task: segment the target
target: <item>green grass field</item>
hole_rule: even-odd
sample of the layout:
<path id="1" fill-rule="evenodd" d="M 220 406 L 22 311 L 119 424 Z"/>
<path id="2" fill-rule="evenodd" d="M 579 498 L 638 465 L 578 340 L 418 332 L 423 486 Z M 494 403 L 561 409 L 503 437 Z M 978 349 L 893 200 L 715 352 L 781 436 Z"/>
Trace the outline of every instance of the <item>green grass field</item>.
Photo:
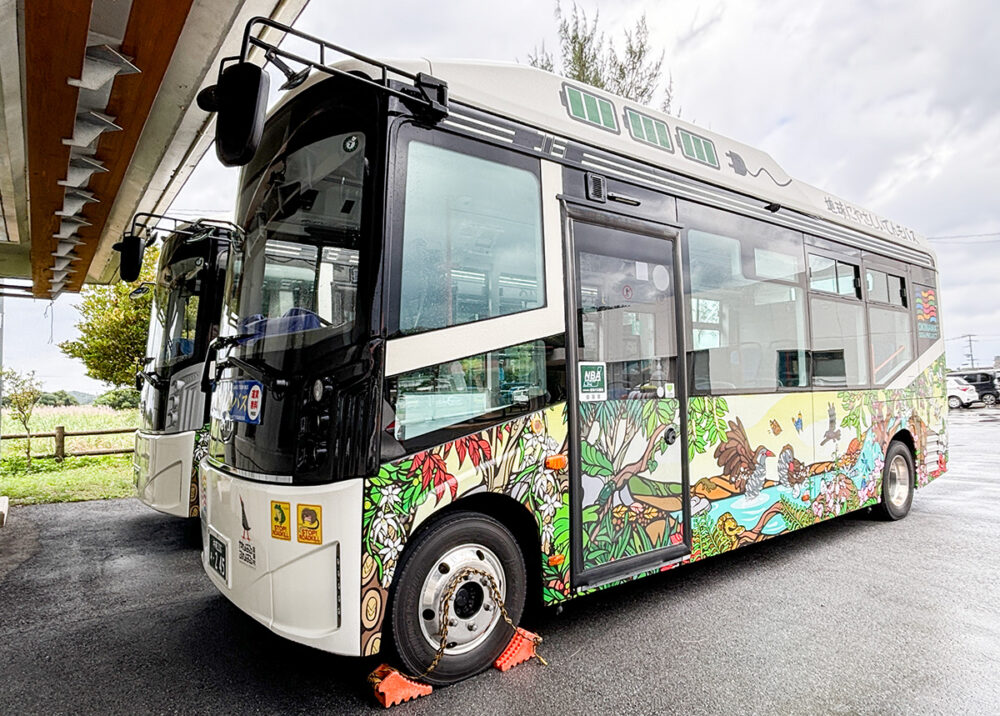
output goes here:
<path id="1" fill-rule="evenodd" d="M 0 444 L 0 494 L 10 497 L 13 504 L 27 504 L 127 497 L 134 493 L 130 454 L 97 456 L 67 457 L 61 464 L 53 459 L 33 459 L 29 469 L 25 455 L 26 440 L 4 440 Z M 118 411 L 103 407 L 76 406 L 72 407 L 40 407 L 35 409 L 31 423 L 31 433 L 52 432 L 57 425 L 63 425 L 67 432 L 119 428 L 136 428 L 139 422 L 138 409 Z M 134 443 L 133 433 L 126 434 L 65 438 L 65 448 L 68 455 L 80 451 L 131 447 Z M 9 411 L 2 411 L 2 434 L 21 434 L 25 430 Z M 55 442 L 50 438 L 32 438 L 31 451 L 33 455 L 53 454 Z"/>

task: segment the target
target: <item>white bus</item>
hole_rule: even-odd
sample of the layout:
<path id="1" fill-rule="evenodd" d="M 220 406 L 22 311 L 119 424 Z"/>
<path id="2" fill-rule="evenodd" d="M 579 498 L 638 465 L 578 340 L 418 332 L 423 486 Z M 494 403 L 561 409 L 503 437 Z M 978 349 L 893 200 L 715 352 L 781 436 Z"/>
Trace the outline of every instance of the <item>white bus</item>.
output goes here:
<path id="1" fill-rule="evenodd" d="M 219 112 L 217 149 L 224 162 L 244 165 L 236 217 L 247 237 L 231 263 L 215 366 L 209 451 L 201 466 L 205 571 L 222 594 L 269 629 L 295 641 L 339 654 L 371 655 L 392 643 L 406 670 L 419 675 L 443 652 L 427 681 L 448 684 L 488 667 L 510 638 L 500 601 L 516 624 L 527 599 L 551 605 L 601 587 L 705 558 L 867 506 L 894 520 L 906 515 L 916 489 L 944 472 L 947 453 L 944 377 L 934 254 L 925 240 L 909 229 L 792 178 L 766 153 L 620 97 L 527 66 L 421 60 L 390 67 L 286 28 L 322 48 L 307 80 L 288 71 L 292 88 L 261 125 L 266 76 L 245 61 L 228 64 L 201 102 Z M 330 66 L 325 57 L 336 49 L 353 58 Z M 269 46 L 271 57 L 305 60 Z"/>
<path id="2" fill-rule="evenodd" d="M 155 283 L 141 285 L 133 294 L 153 291 L 153 298 L 145 359 L 136 377 L 140 392 L 140 426 L 137 431 L 133 464 L 136 495 L 145 504 L 161 512 L 180 517 L 197 517 L 199 509 L 196 451 L 200 437 L 204 440 L 208 418 L 208 401 L 202 390 L 201 381 L 208 344 L 218 335 L 218 326 L 229 246 L 237 233 L 236 226 L 209 220 L 190 222 L 159 215 L 137 214 L 130 233 L 144 242 L 152 237 L 156 228 L 170 227 L 161 245 Z"/>

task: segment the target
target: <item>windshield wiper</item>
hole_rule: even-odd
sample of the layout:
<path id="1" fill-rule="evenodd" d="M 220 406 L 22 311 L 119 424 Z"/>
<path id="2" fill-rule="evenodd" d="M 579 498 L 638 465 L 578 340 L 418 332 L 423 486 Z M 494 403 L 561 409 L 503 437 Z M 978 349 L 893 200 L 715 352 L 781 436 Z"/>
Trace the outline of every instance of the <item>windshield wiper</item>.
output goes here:
<path id="1" fill-rule="evenodd" d="M 229 367 L 238 367 L 251 374 L 271 389 L 279 391 L 289 386 L 288 380 L 273 377 L 272 373 L 277 372 L 265 366 L 260 366 L 234 356 L 227 355 L 224 359 L 215 363 L 214 378 L 210 379 L 210 368 L 220 348 L 227 348 L 237 345 L 239 341 L 258 336 L 260 334 L 238 334 L 231 336 L 218 337 L 209 344 L 201 380 L 201 388 L 206 395 L 210 394 L 215 384 L 219 379 L 223 370 Z"/>
<path id="2" fill-rule="evenodd" d="M 237 367 L 249 373 L 266 385 L 270 389 L 280 390 L 288 387 L 289 382 L 283 378 L 275 378 L 273 374 L 279 372 L 264 365 L 258 365 L 234 356 L 228 356 L 222 361 L 216 364 L 215 380 L 217 380 L 224 369 L 232 367 Z"/>
<path id="3" fill-rule="evenodd" d="M 148 371 L 141 369 L 137 372 L 144 379 L 150 383 L 154 388 L 159 389 L 165 387 L 169 384 L 168 380 L 162 377 L 155 371 Z"/>

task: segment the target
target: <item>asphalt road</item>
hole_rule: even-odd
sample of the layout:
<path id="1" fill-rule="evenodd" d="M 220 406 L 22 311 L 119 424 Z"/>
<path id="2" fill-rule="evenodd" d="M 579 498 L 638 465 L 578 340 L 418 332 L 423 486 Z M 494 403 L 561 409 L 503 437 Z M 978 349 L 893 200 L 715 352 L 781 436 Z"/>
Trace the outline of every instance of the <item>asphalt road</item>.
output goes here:
<path id="1" fill-rule="evenodd" d="M 1000 699 L 1000 408 L 952 412 L 950 473 L 917 493 L 910 516 L 896 524 L 875 521 L 859 513 L 711 560 L 571 602 L 560 615 L 545 610 L 531 623 L 543 636 L 548 668 L 532 662 L 505 674 L 494 671 L 395 709 L 396 713 L 816 713 L 997 713 Z M 154 514 L 133 499 L 15 508 L 0 535 L 0 713 L 130 712 L 321 713 L 379 712 L 364 681 L 374 662 L 333 656 L 282 640 L 238 611 L 214 590 L 200 569 L 196 532 L 181 521 Z"/>

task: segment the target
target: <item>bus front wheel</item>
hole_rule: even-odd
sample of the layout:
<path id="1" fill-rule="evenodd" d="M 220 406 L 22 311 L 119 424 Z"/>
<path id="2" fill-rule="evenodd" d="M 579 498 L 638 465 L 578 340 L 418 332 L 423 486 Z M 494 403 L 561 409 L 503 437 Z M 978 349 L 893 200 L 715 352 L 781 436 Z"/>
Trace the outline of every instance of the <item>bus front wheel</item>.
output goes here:
<path id="1" fill-rule="evenodd" d="M 505 649 L 514 632 L 505 620 L 501 603 L 514 625 L 518 623 L 525 603 L 526 567 L 516 539 L 506 527 L 491 517 L 473 512 L 455 512 L 441 519 L 416 536 L 408 546 L 395 577 L 390 617 L 393 640 L 402 664 L 410 674 L 434 685 L 447 685 L 472 676 L 488 668 Z M 433 663 L 441 642 L 443 632 L 446 637 L 444 654 L 429 673 L 424 673 Z"/>
<path id="2" fill-rule="evenodd" d="M 907 515 L 911 506 L 914 492 L 915 476 L 914 460 L 910 450 L 904 443 L 894 440 L 890 444 L 886 452 L 883 471 L 882 486 L 881 517 L 890 520 L 899 520 Z"/>

